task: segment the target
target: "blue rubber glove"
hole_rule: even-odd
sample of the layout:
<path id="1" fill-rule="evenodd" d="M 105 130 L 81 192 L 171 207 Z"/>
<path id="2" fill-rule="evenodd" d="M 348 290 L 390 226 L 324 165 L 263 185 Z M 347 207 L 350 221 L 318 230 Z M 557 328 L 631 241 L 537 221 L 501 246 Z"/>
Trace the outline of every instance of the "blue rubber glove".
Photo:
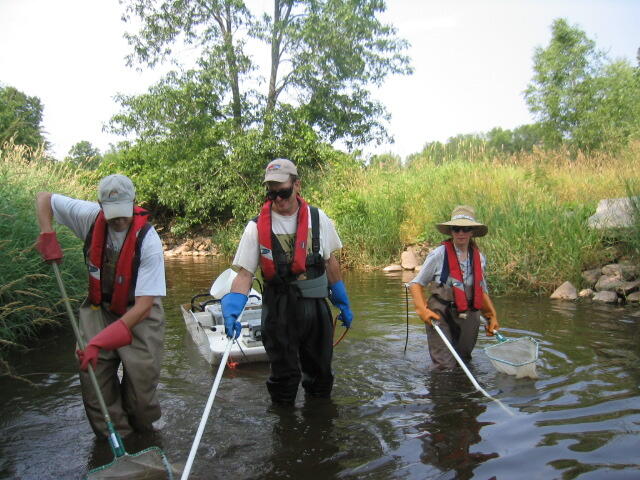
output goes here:
<path id="1" fill-rule="evenodd" d="M 344 282 L 341 280 L 330 286 L 330 293 L 329 298 L 333 305 L 337 307 L 341 312 L 338 318 L 346 328 L 350 328 L 353 318 L 353 313 L 351 312 L 349 300 Z"/>
<path id="2" fill-rule="evenodd" d="M 227 337 L 232 338 L 239 338 L 242 328 L 241 323 L 237 320 L 243 311 L 248 299 L 248 296 L 240 293 L 232 292 L 223 296 L 221 302 L 222 312 L 224 320 L 225 330 Z"/>

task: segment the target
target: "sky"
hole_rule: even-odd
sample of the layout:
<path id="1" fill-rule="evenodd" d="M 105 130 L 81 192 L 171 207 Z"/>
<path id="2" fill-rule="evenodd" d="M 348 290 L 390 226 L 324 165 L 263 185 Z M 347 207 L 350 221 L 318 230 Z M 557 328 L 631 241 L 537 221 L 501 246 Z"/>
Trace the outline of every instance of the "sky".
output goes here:
<path id="1" fill-rule="evenodd" d="M 427 142 L 442 141 L 457 134 L 486 132 L 495 127 L 512 128 L 535 121 L 528 110 L 522 93 L 533 76 L 533 56 L 535 48 L 546 46 L 550 39 L 550 27 L 554 19 L 562 17 L 580 28 L 613 59 L 624 57 L 635 64 L 640 41 L 640 0 L 387 0 L 387 10 L 382 18 L 398 28 L 398 35 L 411 43 L 409 54 L 415 71 L 411 76 L 390 77 L 373 95 L 385 104 L 392 116 L 387 128 L 396 143 L 362 148 L 365 154 L 393 152 L 403 157 L 420 151 Z M 0 0 L 0 85 L 14 87 L 28 95 L 39 97 L 44 105 L 43 127 L 54 157 L 62 159 L 76 142 L 87 140 L 103 152 L 123 138 L 103 132 L 103 127 L 120 108 L 113 99 L 116 94 L 140 94 L 161 77 L 166 68 L 140 72 L 126 66 L 124 58 L 130 51 L 123 34 L 128 27 L 120 19 L 122 8 L 117 0 Z M 258 5 L 268 7 L 270 0 L 252 0 Z"/>

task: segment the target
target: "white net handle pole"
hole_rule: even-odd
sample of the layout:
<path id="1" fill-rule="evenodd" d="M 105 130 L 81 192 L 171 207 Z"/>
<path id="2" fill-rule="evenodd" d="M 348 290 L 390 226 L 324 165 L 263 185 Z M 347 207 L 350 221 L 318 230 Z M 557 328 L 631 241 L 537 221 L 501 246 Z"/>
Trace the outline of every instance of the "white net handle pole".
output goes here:
<path id="1" fill-rule="evenodd" d="M 180 480 L 184 480 L 188 479 L 193 462 L 206 424 L 224 369 L 233 343 L 233 339 L 229 338 L 212 388 L 193 443 Z"/>
<path id="2" fill-rule="evenodd" d="M 479 384 L 475 379 L 451 344 L 439 327 L 435 321 L 432 324 L 438 334 L 441 338 L 464 372 L 476 389 L 480 392 L 486 397 L 498 403 L 501 408 L 509 414 L 513 416 L 513 412 L 504 405 L 497 399 L 488 394 Z"/>

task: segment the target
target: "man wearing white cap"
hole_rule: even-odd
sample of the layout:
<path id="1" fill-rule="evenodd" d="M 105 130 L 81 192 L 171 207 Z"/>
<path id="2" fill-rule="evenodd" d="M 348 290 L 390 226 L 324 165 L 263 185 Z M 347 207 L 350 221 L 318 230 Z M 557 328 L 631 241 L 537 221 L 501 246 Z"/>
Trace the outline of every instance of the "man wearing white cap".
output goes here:
<path id="1" fill-rule="evenodd" d="M 342 325 L 349 328 L 353 318 L 345 286 L 342 280 L 338 261 L 334 254 L 342 245 L 331 221 L 322 210 L 308 205 L 300 195 L 301 186 L 296 166 L 288 159 L 275 159 L 267 165 L 264 180 L 267 198 L 258 217 L 247 224 L 232 265 L 238 272 L 229 293 L 222 298 L 222 305 L 226 334 L 236 339 L 242 329 L 238 319 L 244 307 L 254 274 L 259 266 L 265 283 L 262 313 L 262 338 L 271 366 L 271 373 L 266 385 L 275 404 L 290 405 L 294 403 L 300 381 L 308 397 L 329 398 L 334 380 L 331 366 L 333 347 L 333 328 L 331 314 L 326 297 L 339 309 Z"/>
<path id="2" fill-rule="evenodd" d="M 116 429 L 123 437 L 134 431 L 152 431 L 152 424 L 161 414 L 156 392 L 159 376 L 164 337 L 164 315 L 161 299 L 166 293 L 163 250 L 159 236 L 147 220 L 148 212 L 134 205 L 135 189 L 130 179 L 124 175 L 114 174 L 101 179 L 98 189 L 98 203 L 80 200 L 46 192 L 38 193 L 36 201 L 36 211 L 41 233 L 37 241 L 37 248 L 45 261 L 61 263 L 63 255 L 52 224 L 53 219 L 71 229 L 84 243 L 84 251 L 89 277 L 88 296 L 80 307 L 79 316 L 81 330 L 88 341 L 84 350 L 78 352 L 82 393 L 87 416 L 96 435 L 108 436 L 108 431 L 87 372 L 89 363 L 93 367 L 110 415 Z M 124 374 L 120 382 L 117 373 L 122 362 Z"/>

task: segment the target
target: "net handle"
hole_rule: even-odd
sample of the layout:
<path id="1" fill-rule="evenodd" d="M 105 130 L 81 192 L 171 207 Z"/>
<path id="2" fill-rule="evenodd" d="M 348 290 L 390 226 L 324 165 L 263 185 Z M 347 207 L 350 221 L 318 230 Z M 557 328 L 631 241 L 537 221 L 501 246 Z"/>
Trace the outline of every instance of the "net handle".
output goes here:
<path id="1" fill-rule="evenodd" d="M 434 328 L 456 360 L 458 364 L 472 383 L 476 389 L 480 392 L 486 397 L 498 403 L 501 408 L 510 415 L 514 417 L 514 413 L 498 400 L 493 397 L 486 392 L 480 385 L 473 376 L 455 350 L 436 322 L 432 322 Z"/>

